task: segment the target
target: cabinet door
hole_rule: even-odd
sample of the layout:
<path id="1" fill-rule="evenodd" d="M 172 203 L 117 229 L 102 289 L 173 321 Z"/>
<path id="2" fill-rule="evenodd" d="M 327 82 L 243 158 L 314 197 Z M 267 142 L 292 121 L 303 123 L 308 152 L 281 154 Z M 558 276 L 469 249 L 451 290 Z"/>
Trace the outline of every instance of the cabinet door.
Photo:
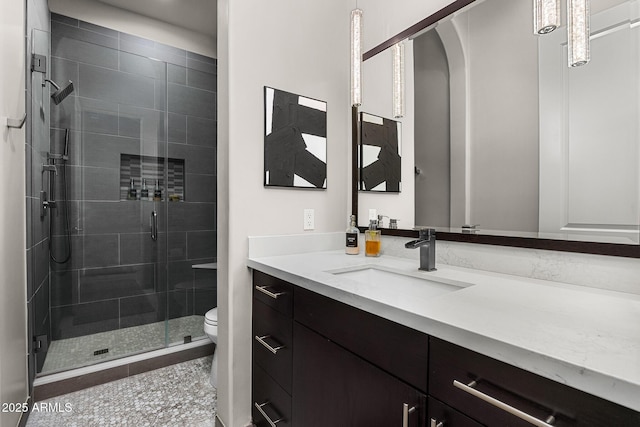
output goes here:
<path id="1" fill-rule="evenodd" d="M 426 411 L 426 396 L 408 385 L 309 329 L 294 322 L 294 335 L 293 416 L 296 426 L 309 427 L 345 427 L 372 426 L 403 427 L 403 417 L 407 417 L 407 426 L 418 427 L 424 426 Z"/>
<path id="2" fill-rule="evenodd" d="M 482 424 L 481 424 L 432 397 L 428 397 L 427 427 L 482 427 Z"/>

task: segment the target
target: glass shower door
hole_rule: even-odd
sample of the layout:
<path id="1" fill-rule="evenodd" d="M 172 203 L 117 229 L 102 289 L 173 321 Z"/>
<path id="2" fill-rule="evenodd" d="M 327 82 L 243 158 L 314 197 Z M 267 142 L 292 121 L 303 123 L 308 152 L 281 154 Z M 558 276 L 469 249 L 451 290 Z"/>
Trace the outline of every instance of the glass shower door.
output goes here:
<path id="1" fill-rule="evenodd" d="M 62 81 L 73 80 L 75 90 L 66 100 L 51 108 L 51 148 L 54 153 L 68 153 L 66 164 L 58 164 L 58 169 L 66 168 L 67 181 L 57 180 L 56 195 L 67 194 L 66 201 L 60 200 L 52 212 L 52 254 L 61 260 L 71 247 L 71 256 L 67 262 L 51 262 L 51 328 L 53 340 L 44 371 L 58 371 L 166 347 L 167 296 L 166 281 L 167 245 L 167 209 L 170 171 L 167 156 L 166 63 L 70 36 L 68 32 L 56 35 L 54 26 L 52 41 L 52 79 Z M 66 202 L 68 212 L 67 216 L 63 207 Z"/>

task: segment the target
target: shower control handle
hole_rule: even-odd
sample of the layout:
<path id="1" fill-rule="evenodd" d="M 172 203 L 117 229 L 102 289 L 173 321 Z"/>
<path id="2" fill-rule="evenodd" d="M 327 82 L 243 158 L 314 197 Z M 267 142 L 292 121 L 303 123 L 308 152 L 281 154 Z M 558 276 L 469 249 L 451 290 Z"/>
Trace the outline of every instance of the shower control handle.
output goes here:
<path id="1" fill-rule="evenodd" d="M 157 213 L 155 210 L 151 212 L 151 238 L 153 241 L 157 241 L 158 233 L 158 224 Z"/>

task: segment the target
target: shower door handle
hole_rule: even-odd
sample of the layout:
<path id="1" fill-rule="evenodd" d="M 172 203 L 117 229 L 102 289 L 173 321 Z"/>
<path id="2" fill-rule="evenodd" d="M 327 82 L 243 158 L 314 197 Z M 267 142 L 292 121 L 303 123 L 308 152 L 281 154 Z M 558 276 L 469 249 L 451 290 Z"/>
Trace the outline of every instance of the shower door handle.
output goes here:
<path id="1" fill-rule="evenodd" d="M 155 210 L 151 212 L 151 237 L 153 241 L 157 241 L 158 225 L 157 213 Z"/>

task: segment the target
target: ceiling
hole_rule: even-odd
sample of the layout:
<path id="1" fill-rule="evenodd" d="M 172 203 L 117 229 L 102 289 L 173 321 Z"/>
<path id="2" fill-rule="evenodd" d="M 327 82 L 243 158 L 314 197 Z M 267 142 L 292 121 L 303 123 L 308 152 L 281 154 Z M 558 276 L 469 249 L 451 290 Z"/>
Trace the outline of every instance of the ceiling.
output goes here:
<path id="1" fill-rule="evenodd" d="M 97 0 L 103 3 L 119 8 L 194 31 L 208 35 L 215 38 L 217 30 L 217 0 Z"/>

